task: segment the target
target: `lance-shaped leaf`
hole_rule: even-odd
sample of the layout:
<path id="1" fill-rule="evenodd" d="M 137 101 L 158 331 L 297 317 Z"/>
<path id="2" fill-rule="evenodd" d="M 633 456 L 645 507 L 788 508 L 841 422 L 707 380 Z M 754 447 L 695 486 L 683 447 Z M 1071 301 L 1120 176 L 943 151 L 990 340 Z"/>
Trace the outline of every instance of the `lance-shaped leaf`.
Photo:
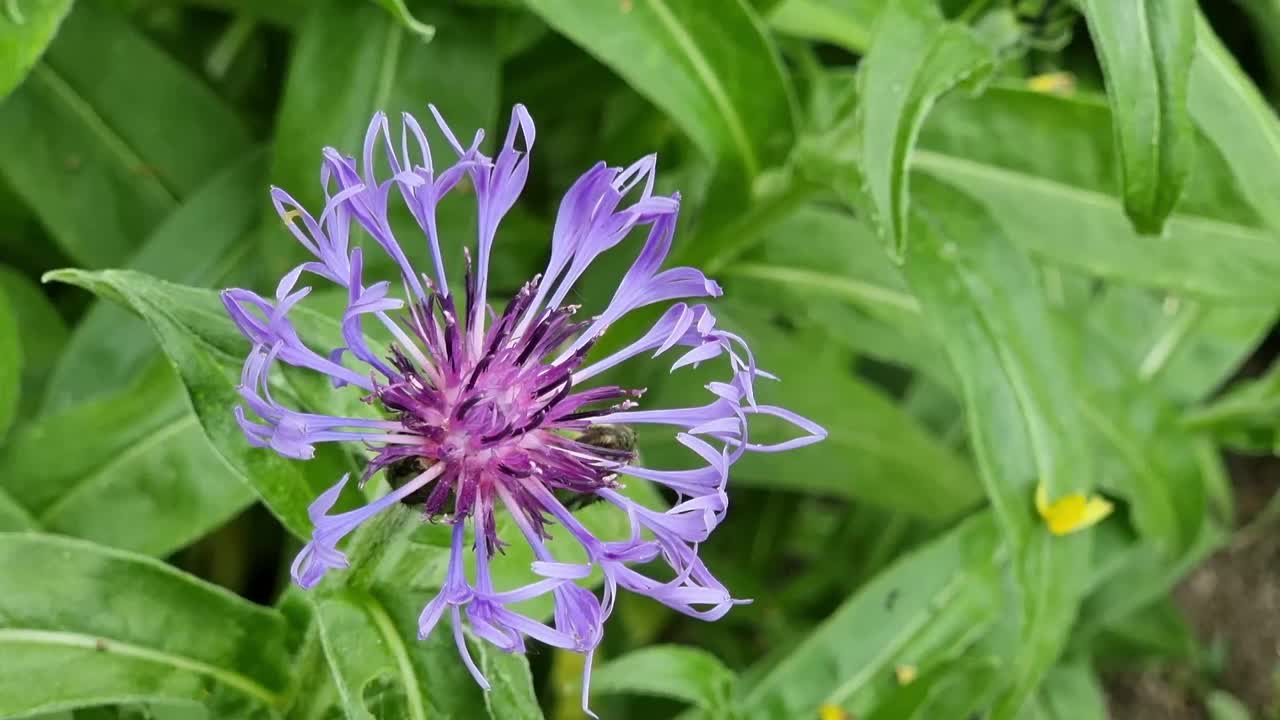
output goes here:
<path id="1" fill-rule="evenodd" d="M 0 294 L 6 295 L 15 319 L 22 350 L 21 371 L 22 394 L 19 406 L 22 417 L 33 417 L 36 413 L 53 365 L 66 343 L 68 334 L 65 321 L 39 286 L 31 279 L 19 271 L 0 264 Z"/>
<path id="2" fill-rule="evenodd" d="M 866 204 L 888 244 L 891 255 L 900 261 L 907 243 L 909 196 L 909 166 L 916 139 L 928 113 L 937 98 L 960 83 L 990 69 L 995 59 L 992 50 L 964 25 L 945 21 L 931 0 L 906 0 L 890 5 L 879 18 L 870 49 L 859 70 L 859 102 L 854 118 L 857 158 L 863 178 L 862 188 Z"/>
<path id="3" fill-rule="evenodd" d="M 403 595 L 372 588 L 371 590 L 343 590 L 316 600 L 316 617 L 324 649 L 345 715 L 350 720 L 367 720 L 392 717 L 417 720 L 439 717 L 476 717 L 478 708 L 483 705 L 482 692 L 458 658 L 452 635 L 444 626 L 423 640 L 417 640 L 417 617 L 424 603 Z"/>
<path id="4" fill-rule="evenodd" d="M 205 286 L 219 282 L 253 250 L 251 233 L 261 216 L 261 207 L 267 204 L 265 154 L 257 148 L 217 174 L 166 217 L 129 259 L 128 268 L 192 286 Z M 155 355 L 156 345 L 146 324 L 125 309 L 105 300 L 93 305 L 73 329 L 65 351 L 55 364 L 42 408 L 45 413 L 61 411 L 99 395 L 117 390 L 134 378 Z"/>
<path id="5" fill-rule="evenodd" d="M 9 717 L 117 702 L 202 700 L 213 690 L 231 692 L 248 707 L 278 705 L 288 684 L 285 626 L 282 616 L 154 560 L 76 540 L 47 535 L 0 533 L 0 577 L 6 590 L 0 594 L 0 647 L 9 672 L 0 673 L 0 714 Z"/>
<path id="6" fill-rule="evenodd" d="M 252 491 L 210 447 L 171 367 L 157 362 L 135 382 L 115 392 L 39 418 L 16 429 L 0 456 L 0 485 L 44 529 L 150 555 L 165 556 L 214 529 L 252 501 Z"/>
<path id="7" fill-rule="evenodd" d="M 994 705 L 994 719 L 1016 718 L 1066 643 L 1084 586 L 1090 539 L 1087 531 L 1067 537 L 1055 537 L 1037 520 L 1029 505 L 1034 488 L 1043 488 L 1051 501 L 1075 493 L 1088 493 L 1095 480 L 1076 402 L 1065 379 L 1071 377 L 1070 350 L 1056 337 L 1033 265 L 1003 234 L 981 207 L 958 191 L 918 176 L 915 181 L 923 199 L 912 218 L 913 241 L 904 272 L 955 369 L 967 415 L 969 434 L 981 477 L 1011 552 L 1019 598 L 1019 639 L 1008 660 L 1011 678 Z"/>
<path id="8" fill-rule="evenodd" d="M 248 133 L 236 115 L 203 83 L 152 43 L 123 17 L 99 3 L 81 3 L 66 19 L 44 59 L 32 71 L 26 83 L 0 106 L 0 150 L 5 158 L 0 174 L 36 215 L 64 253 L 82 265 L 97 267 L 122 263 L 179 201 L 206 181 L 209 174 L 241 155 L 248 145 Z"/>
<path id="9" fill-rule="evenodd" d="M 1201 15 L 1196 21 L 1196 56 L 1191 68 L 1188 103 L 1193 120 L 1222 154 L 1233 173 L 1240 191 L 1274 231 L 1280 232 L 1280 205 L 1275 201 L 1280 195 L 1280 122 L 1270 104 L 1241 68 Z"/>
<path id="10" fill-rule="evenodd" d="M 597 669 L 592 678 L 593 694 L 627 693 L 673 698 L 712 712 L 727 710 L 737 677 L 718 658 L 704 650 L 687 646 L 669 645 L 642 648 L 610 661 Z"/>
<path id="11" fill-rule="evenodd" d="M 11 3 L 5 12 L 0 12 L 0 100 L 6 96 L 19 85 L 53 38 L 72 4 L 72 0 L 40 0 L 21 4 Z"/>
<path id="12" fill-rule="evenodd" d="M 750 178 L 783 159 L 794 137 L 796 124 L 794 95 L 776 52 L 749 3 L 739 0 L 709 3 L 650 0 L 581 3 L 576 0 L 531 0 L 527 5 L 544 20 L 600 60 L 671 117 L 705 155 L 713 159 L 730 161 Z"/>
<path id="13" fill-rule="evenodd" d="M 303 538 L 312 533 L 306 507 L 342 473 L 352 469 L 350 459 L 332 445 L 318 448 L 317 458 L 305 463 L 288 460 L 269 450 L 250 447 L 231 410 L 242 402 L 237 392 L 241 365 L 249 346 L 229 320 L 215 291 L 172 284 L 134 271 L 102 271 L 62 270 L 48 273 L 45 279 L 71 283 L 121 304 L 144 319 L 172 365 L 177 369 L 192 407 L 208 439 L 219 454 L 256 492 L 290 531 Z M 345 415 L 359 404 L 353 393 L 334 390 L 310 374 L 293 373 L 287 375 L 288 388 L 281 388 L 282 396 L 306 411 Z M 291 315 L 304 338 L 310 338 L 316 347 L 334 348 L 342 344 L 338 322 L 301 307 Z"/>
<path id="14" fill-rule="evenodd" d="M 832 705 L 864 713 L 884 686 L 893 684 L 896 665 L 922 663 L 960 653 L 990 627 L 1000 613 L 1001 597 L 998 559 L 998 533 L 990 515 L 982 513 L 924 547 L 904 557 L 860 589 L 769 671 L 749 682 L 738 682 L 735 695 L 739 710 L 745 718 L 817 717 L 819 706 Z"/>
<path id="15" fill-rule="evenodd" d="M 1091 95 L 1063 98 L 999 86 L 974 99 L 952 96 L 943 112 L 936 113 L 922 133 L 913 166 L 978 198 L 999 223 L 1008 238 L 1043 259 L 1096 276 L 1241 304 L 1280 301 L 1280 288 L 1273 280 L 1280 271 L 1280 247 L 1235 190 L 1231 171 L 1211 146 L 1199 146 L 1195 174 L 1181 203 L 1170 218 L 1163 237 L 1142 236 L 1134 232 L 1112 190 L 1116 169 L 1108 109 Z M 974 139 L 989 133 L 1018 138 L 1017 143 L 978 142 Z"/>
<path id="16" fill-rule="evenodd" d="M 1196 10 L 1194 0 L 1141 0 L 1118 2 L 1110 0 L 1078 0 L 1101 58 L 1121 162 L 1122 193 L 1126 212 L 1140 234 L 1158 234 L 1181 195 L 1192 166 L 1194 137 L 1187 107 L 1189 74 L 1196 46 L 1195 16 Z"/>

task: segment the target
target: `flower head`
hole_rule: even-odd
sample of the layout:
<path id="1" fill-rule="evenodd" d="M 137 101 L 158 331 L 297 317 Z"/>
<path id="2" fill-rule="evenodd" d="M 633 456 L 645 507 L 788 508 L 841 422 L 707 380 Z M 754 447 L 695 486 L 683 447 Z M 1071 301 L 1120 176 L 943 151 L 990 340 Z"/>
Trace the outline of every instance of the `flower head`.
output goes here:
<path id="1" fill-rule="evenodd" d="M 283 277 L 272 300 L 240 288 L 223 291 L 225 309 L 252 345 L 243 373 L 236 416 L 250 443 L 298 460 L 312 458 L 316 443 L 356 441 L 372 451 L 360 483 L 382 471 L 393 491 L 359 509 L 329 515 L 349 477 L 345 476 L 310 506 L 314 535 L 293 564 L 294 581 L 307 588 L 349 563 L 337 543 L 371 517 L 400 502 L 420 506 L 428 517 L 453 524 L 450 564 L 442 589 L 420 615 L 423 637 L 448 613 L 461 657 L 482 687 L 489 685 L 469 656 L 462 628 L 508 652 L 524 651 L 526 637 L 588 656 L 587 671 L 619 588 L 646 595 L 690 616 L 716 620 L 738 602 L 698 558 L 697 548 L 727 513 L 729 467 L 746 452 L 774 452 L 815 442 L 826 435 L 819 426 L 784 409 L 755 402 L 754 382 L 765 374 L 741 338 L 718 327 L 709 307 L 684 300 L 721 295 L 721 287 L 692 267 L 661 269 L 672 243 L 681 200 L 653 193 L 657 160 L 651 155 L 624 169 L 596 164 L 567 191 L 556 218 L 547 267 L 511 297 L 500 314 L 488 304 L 489 262 L 498 226 L 523 189 L 536 130 L 524 107 L 516 106 L 503 146 L 494 159 L 480 152 L 481 131 L 465 146 L 432 107 L 437 126 L 457 156 L 445 168 L 435 166 L 422 126 L 406 113 L 397 144 L 380 112 L 369 126 L 361 162 L 326 148 L 321 175 L 327 203 L 317 219 L 279 187 L 270 196 L 290 232 L 315 257 Z M 671 370 L 719 358 L 727 363 L 726 381 L 710 383 L 706 402 L 673 410 L 641 407 L 642 390 L 597 381 L 607 370 L 645 354 L 657 356 L 678 351 Z M 270 393 L 269 373 L 277 362 L 322 372 L 337 386 L 357 386 L 377 411 L 364 418 L 317 415 L 282 406 Z M 437 204 L 466 177 L 479 207 L 475 263 L 467 247 L 462 298 L 450 293 L 435 215 Z M 288 315 L 311 289 L 298 286 L 306 272 L 347 290 L 341 346 L 323 354 L 303 344 Z M 639 227 L 648 238 L 608 304 L 589 319 L 564 301 L 592 261 Z M 601 443 L 599 429 L 639 424 L 670 426 L 698 464 L 691 468 L 663 470 L 640 467 L 627 443 Z M 521 588 L 494 589 L 488 562 L 500 545 L 494 517 L 507 512 L 537 557 L 531 571 L 540 578 Z M 597 539 L 556 495 L 593 495 L 626 515 L 632 531 L 625 539 Z M 588 361 L 590 351 L 605 329 L 632 310 L 657 303 L 671 304 L 647 332 L 615 353 Z M 433 273 L 418 273 L 409 258 L 420 242 L 402 247 L 388 220 L 388 204 L 397 193 L 421 228 Z M 385 280 L 365 285 L 363 249 L 349 243 L 353 222 L 395 263 L 402 297 Z M 748 417 L 758 414 L 777 416 L 801 429 L 798 438 L 775 445 L 754 444 L 748 437 Z M 628 477 L 660 484 L 674 493 L 678 502 L 666 512 L 644 508 L 619 491 Z M 548 524 L 559 524 L 586 550 L 586 564 L 564 563 L 553 556 L 545 543 Z M 549 625 L 509 609 L 512 604 L 548 593 L 556 603 Z M 388 349 L 377 351 L 364 331 L 366 321 L 382 326 L 393 340 Z M 605 576 L 602 598 L 578 584 L 595 567 Z M 633 568 L 660 558 L 671 570 L 659 580 Z M 473 531 L 474 578 L 464 571 L 468 523 Z M 390 169 L 389 177 L 376 177 L 379 155 Z"/>

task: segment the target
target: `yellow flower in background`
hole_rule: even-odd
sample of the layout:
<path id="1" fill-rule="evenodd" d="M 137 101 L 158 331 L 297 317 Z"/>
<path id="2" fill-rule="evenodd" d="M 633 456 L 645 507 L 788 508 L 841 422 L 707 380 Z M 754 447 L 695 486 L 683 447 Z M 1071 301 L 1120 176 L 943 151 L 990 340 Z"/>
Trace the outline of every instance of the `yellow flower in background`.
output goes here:
<path id="1" fill-rule="evenodd" d="M 1115 509 L 1111 502 L 1098 495 L 1087 498 L 1082 493 L 1072 493 L 1049 503 L 1045 486 L 1041 483 L 1037 488 L 1035 498 L 1036 509 L 1052 534 L 1061 536 L 1091 527 L 1109 515 Z"/>
<path id="2" fill-rule="evenodd" d="M 852 716 L 839 706 L 830 703 L 820 706 L 818 714 L 819 720 L 852 720 Z"/>
<path id="3" fill-rule="evenodd" d="M 1041 93 L 1066 96 L 1073 94 L 1076 88 L 1075 76 L 1067 72 L 1051 72 L 1033 76 L 1027 80 L 1027 87 L 1033 91 Z"/>
<path id="4" fill-rule="evenodd" d="M 916 679 L 918 672 L 916 666 L 908 664 L 895 666 L 895 675 L 897 680 L 900 685 L 908 685 Z"/>

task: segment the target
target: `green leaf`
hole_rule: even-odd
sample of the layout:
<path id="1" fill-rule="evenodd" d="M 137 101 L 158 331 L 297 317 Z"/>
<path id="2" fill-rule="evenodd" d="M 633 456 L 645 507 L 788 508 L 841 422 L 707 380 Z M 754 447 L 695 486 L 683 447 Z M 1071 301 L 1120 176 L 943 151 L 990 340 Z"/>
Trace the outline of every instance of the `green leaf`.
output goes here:
<path id="1" fill-rule="evenodd" d="M 261 608 L 152 559 L 69 539 L 30 534 L 0 534 L 0 575 L 6 589 L 0 596 L 0 641 L 7 664 L 24 672 L 0 674 L 0 714 L 10 716 L 118 702 L 199 700 L 213 688 L 225 688 L 249 703 L 275 705 L 288 683 L 283 620 L 276 611 Z"/>
<path id="2" fill-rule="evenodd" d="M 1219 439 L 1231 447 L 1246 451 L 1272 453 L 1280 452 L 1280 364 L 1274 364 L 1263 376 L 1237 384 L 1207 406 L 1190 411 L 1185 418 L 1185 424 L 1190 430 L 1211 432 Z"/>
<path id="3" fill-rule="evenodd" d="M 477 641 L 472 644 L 478 653 L 481 670 L 492 686 L 492 690 L 484 694 L 485 706 L 491 720 L 543 720 L 544 716 L 538 703 L 527 658 L 521 653 L 507 653 L 484 641 Z"/>
<path id="4" fill-rule="evenodd" d="M 439 717 L 474 717 L 472 712 L 481 702 L 481 691 L 458 658 L 447 620 L 424 640 L 417 640 L 417 617 L 424 603 L 382 591 L 343 590 L 316 600 L 317 618 L 326 658 L 329 662 L 346 717 L 352 720 L 394 717 L 415 720 Z"/>
<path id="5" fill-rule="evenodd" d="M 854 0 L 848 3 L 837 0 L 784 0 L 775 7 L 769 15 L 769 23 L 776 31 L 808 39 L 830 42 L 856 53 L 863 53 L 869 47 L 875 22 L 883 8 L 889 4 L 884 0 Z"/>
<path id="6" fill-rule="evenodd" d="M 237 117 L 207 88 L 120 17 L 97 3 L 81 3 L 65 22 L 43 62 L 34 68 L 27 82 L 0 107 L 0 151 L 6 159 L 0 173 L 42 221 L 61 249 L 77 262 L 90 267 L 121 264 L 177 202 L 204 183 L 209 173 L 244 153 L 249 136 Z"/>
<path id="7" fill-rule="evenodd" d="M 1101 666 L 1135 667 L 1147 663 L 1178 664 L 1193 667 L 1202 662 L 1206 653 L 1182 611 L 1171 598 L 1166 596 L 1124 618 L 1123 622 L 1116 623 L 1094 636 L 1082 639 L 1082 644 Z"/>
<path id="8" fill-rule="evenodd" d="M 309 537 L 312 527 L 305 510 L 312 500 L 336 481 L 340 473 L 351 469 L 351 462 L 335 447 L 318 448 L 317 458 L 305 464 L 281 457 L 270 450 L 250 447 L 232 413 L 232 408 L 241 402 L 236 387 L 248 345 L 228 318 L 215 292 L 172 284 L 132 271 L 103 271 L 61 270 L 48 273 L 45 279 L 74 284 L 127 307 L 146 321 L 170 362 L 177 369 L 201 427 L 220 457 L 247 483 L 253 487 L 270 510 L 298 537 Z M 305 411 L 346 414 L 359 403 L 350 392 L 333 390 L 326 380 L 304 372 L 289 377 L 290 388 L 281 388 L 281 399 L 296 401 Z M 300 307 L 290 314 L 303 337 L 320 347 L 338 347 L 341 336 L 337 322 Z M 299 385 L 304 376 L 308 385 Z"/>
<path id="9" fill-rule="evenodd" d="M 33 418 L 39 407 L 39 403 L 53 366 L 67 341 L 66 323 L 39 287 L 25 275 L 11 268 L 0 265 L 0 293 L 7 297 L 15 318 L 21 347 L 21 381 L 22 391 L 19 407 L 20 417 Z"/>
<path id="10" fill-rule="evenodd" d="M 961 659 L 943 663 L 925 672 L 909 683 L 896 688 L 867 716 L 868 720 L 929 720 L 933 718 L 966 718 L 982 709 L 1000 678 L 998 664 L 992 659 Z"/>
<path id="11" fill-rule="evenodd" d="M 1206 707 L 1210 720 L 1250 720 L 1253 716 L 1248 707 L 1233 695 L 1221 690 L 1214 690 L 1209 693 L 1206 702 Z"/>
<path id="12" fill-rule="evenodd" d="M 1101 277 L 1241 303 L 1275 302 L 1280 296 L 1274 277 L 1280 272 L 1280 245 L 1266 232 L 1255 227 L 1251 211 L 1234 196 L 1229 174 L 1213 151 L 1203 149 L 1196 162 L 1197 172 L 1179 208 L 1170 217 L 1163 237 L 1137 235 L 1110 191 L 1115 171 L 1106 107 L 1088 98 L 1063 98 L 1007 88 L 991 88 L 979 99 L 952 98 L 923 130 L 913 166 L 966 192 L 982 202 L 1011 240 L 1043 259 Z M 1016 143 L 980 142 L 987 134 L 1018 139 Z"/>
<path id="13" fill-rule="evenodd" d="M 1230 167 L 1240 191 L 1274 231 L 1280 232 L 1280 208 L 1274 200 L 1280 195 L 1280 125 L 1271 106 L 1240 67 L 1202 15 L 1196 19 L 1197 51 L 1191 69 L 1188 100 L 1189 110 L 1195 122 L 1221 153 Z"/>
<path id="14" fill-rule="evenodd" d="M 4 486 L 0 484 L 0 531 L 7 531 L 30 530 L 38 529 L 38 523 L 25 508 L 20 505 L 9 493 Z"/>
<path id="15" fill-rule="evenodd" d="M 591 53 L 667 114 L 708 158 L 729 162 L 744 173 L 747 185 L 764 169 L 781 162 L 794 140 L 797 108 L 793 93 L 775 50 L 760 21 L 744 0 L 730 0 L 713 4 L 651 0 L 582 3 L 575 0 L 527 0 L 527 6 L 557 30 Z"/>
<path id="16" fill-rule="evenodd" d="M 1216 488 L 1226 484 L 1225 470 L 1217 448 L 1203 439 L 1183 440 L 1180 444 L 1158 437 L 1155 451 L 1167 453 L 1165 482 L 1170 486 L 1168 492 L 1183 506 L 1189 505 L 1201 515 L 1189 543 L 1175 552 L 1148 542 L 1133 542 L 1123 538 L 1116 540 L 1101 532 L 1097 557 L 1105 558 L 1111 567 L 1101 581 L 1093 580 L 1089 597 L 1081 609 L 1079 624 L 1074 631 L 1078 643 L 1085 643 L 1098 632 L 1121 625 L 1133 614 L 1168 594 L 1176 583 L 1222 544 L 1229 535 L 1229 509 L 1213 502 L 1219 492 Z"/>
<path id="17" fill-rule="evenodd" d="M 416 19 L 407 7 L 404 0 L 376 0 L 400 25 L 417 35 L 422 42 L 429 42 L 434 38 L 436 30 L 434 26 L 422 22 Z"/>
<path id="18" fill-rule="evenodd" d="M 13 12 L 0 12 L 0 100 L 6 96 L 19 85 L 50 43 L 63 19 L 71 8 L 72 0 L 38 0 L 8 6 L 16 10 L 21 7 L 20 14 Z"/>
<path id="19" fill-rule="evenodd" d="M 1191 168 L 1194 140 L 1188 108 L 1188 79 L 1196 45 L 1195 14 L 1197 5 L 1191 0 L 1142 0 L 1138 2 L 1111 2 L 1107 0 L 1078 0 L 1099 54 L 1106 82 L 1121 161 L 1122 193 L 1126 212 L 1141 234 L 1159 234 L 1181 194 Z"/>
<path id="20" fill-rule="evenodd" d="M 847 707 L 865 705 L 877 689 L 895 686 L 894 667 L 898 664 L 917 663 L 963 653 L 968 645 L 994 623 L 1000 610 L 1001 593 L 997 560 L 998 533 L 988 514 L 971 519 L 923 548 L 906 555 L 849 598 L 779 664 L 754 681 L 737 684 L 737 704 L 746 718 L 813 717 L 824 703 Z"/>
<path id="21" fill-rule="evenodd" d="M 20 384 L 24 359 L 18 320 L 12 303 L 9 299 L 7 293 L 0 292 L 0 358 L 4 358 L 4 362 L 0 364 L 0 444 L 4 441 L 5 437 L 17 414 L 22 388 Z"/>
<path id="22" fill-rule="evenodd" d="M 960 83 L 990 69 L 994 62 L 993 51 L 964 25 L 944 21 L 935 4 L 929 0 L 910 0 L 894 3 L 880 16 L 870 50 L 859 69 L 858 106 L 853 121 L 858 160 L 865 183 L 863 190 L 876 225 L 887 241 L 891 255 L 901 260 L 907 243 L 909 164 L 916 140 L 926 117 L 937 98 Z"/>
<path id="23" fill-rule="evenodd" d="M 149 235 L 128 263 L 128 268 L 175 282 L 200 286 L 218 283 L 253 250 L 251 231 L 257 226 L 267 194 L 265 186 L 266 160 L 263 152 L 255 149 L 215 176 L 178 207 Z M 97 302 L 75 327 L 66 349 L 53 370 L 48 392 L 44 399 L 43 412 L 55 412 L 119 388 L 129 382 L 155 355 L 156 345 L 146 324 L 127 310 L 108 302 Z"/>
<path id="24" fill-rule="evenodd" d="M 980 207 L 955 190 L 916 178 L 923 209 L 912 218 L 913 243 L 904 271 L 955 368 L 967 414 L 970 440 L 990 500 L 1012 554 L 1021 607 L 1019 643 L 1010 661 L 1012 685 L 997 699 L 993 718 L 1016 718 L 1066 642 L 1085 581 L 1084 572 L 1089 556 L 1089 533 L 1056 538 L 1036 519 L 1031 507 L 1033 488 L 1042 483 L 1051 501 L 1071 492 L 1088 492 L 1094 480 L 1075 398 L 1061 379 L 1070 376 L 1067 351 L 1055 336 L 1033 266 L 1004 236 Z"/>
<path id="25" fill-rule="evenodd" d="M 1048 674 L 1037 701 L 1040 717 L 1044 720 L 1107 720 L 1108 716 L 1106 699 L 1099 680 L 1087 663 L 1075 662 L 1057 666 Z"/>
<path id="26" fill-rule="evenodd" d="M 0 456 L 0 485 L 46 530 L 80 537 L 111 546 L 157 556 L 169 554 L 214 529 L 252 501 L 252 492 L 211 448 L 187 402 L 175 373 L 170 367 L 153 362 L 153 368 L 126 387 L 19 427 Z M 57 448 L 74 448 L 73 452 L 50 451 Z"/>
<path id="27" fill-rule="evenodd" d="M 662 645 L 634 650 L 599 667 L 592 675 L 592 689 L 594 694 L 630 694 L 651 695 L 679 700 L 709 711 L 715 711 L 727 708 L 736 677 L 717 657 L 701 649 L 675 645 Z"/>

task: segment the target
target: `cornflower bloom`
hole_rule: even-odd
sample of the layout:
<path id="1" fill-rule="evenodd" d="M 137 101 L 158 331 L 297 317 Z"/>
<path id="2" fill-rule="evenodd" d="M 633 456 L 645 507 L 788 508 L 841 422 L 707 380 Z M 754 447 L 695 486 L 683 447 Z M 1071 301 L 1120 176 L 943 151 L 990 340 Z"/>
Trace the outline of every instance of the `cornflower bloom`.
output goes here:
<path id="1" fill-rule="evenodd" d="M 582 707 L 587 708 L 591 659 L 620 588 L 645 595 L 689 616 L 715 621 L 738 602 L 698 558 L 697 549 L 726 515 L 729 467 L 746 452 L 776 452 L 816 442 L 826 435 L 819 426 L 783 408 L 756 402 L 753 383 L 764 374 L 741 337 L 719 328 L 708 306 L 681 301 L 721 295 L 721 287 L 692 267 L 661 268 L 673 241 L 680 196 L 654 194 L 656 156 L 646 156 L 623 170 L 599 162 L 573 184 L 559 205 L 546 269 L 516 292 L 499 315 L 487 303 L 490 258 L 498 226 L 525 186 L 535 129 L 528 112 L 517 104 L 504 142 L 495 159 L 481 153 L 482 130 L 465 147 L 432 106 L 436 124 L 457 157 L 452 164 L 437 170 L 421 125 L 406 113 L 397 144 L 382 113 L 375 114 L 365 137 L 362 162 L 325 148 L 320 175 L 327 203 L 317 219 L 280 187 L 270 190 L 276 209 L 293 236 L 315 257 L 284 276 L 271 299 L 241 288 L 222 292 L 226 311 L 253 346 L 244 364 L 237 418 L 249 442 L 291 458 L 310 459 L 318 442 L 362 442 L 372 454 L 360 482 L 385 469 L 392 491 L 359 509 L 330 514 L 349 477 L 322 493 L 309 508 L 314 534 L 292 565 L 293 578 L 308 589 L 331 570 L 349 566 L 337 543 L 365 521 L 399 502 L 421 507 L 428 518 L 453 525 L 450 558 L 443 586 L 420 614 L 420 633 L 424 638 L 448 613 L 461 659 L 482 688 L 490 687 L 470 656 L 462 628 L 507 652 L 523 652 L 527 638 L 587 655 Z M 607 370 L 646 353 L 656 357 L 680 349 L 671 370 L 715 359 L 727 362 L 727 379 L 709 384 L 705 403 L 673 409 L 639 409 L 642 391 L 596 381 Z M 357 386 L 378 411 L 365 418 L 309 414 L 280 404 L 271 395 L 269 375 L 277 362 L 326 374 L 336 386 Z M 476 263 L 467 248 L 462 305 L 450 293 L 436 219 L 436 206 L 466 178 L 478 205 Z M 344 345 L 323 354 L 302 343 L 289 314 L 311 290 L 298 285 L 306 272 L 346 289 L 348 301 L 340 321 Z M 596 316 L 581 320 L 565 300 L 592 261 L 640 227 L 648 237 L 608 303 Z M 628 444 L 593 441 L 601 429 L 640 424 L 670 426 L 698 464 L 689 469 L 661 470 L 641 467 Z M 532 583 L 512 589 L 494 588 L 489 561 L 501 547 L 494 518 L 503 507 L 535 554 Z M 606 328 L 631 311 L 657 303 L 672 303 L 645 334 L 616 352 L 588 363 L 589 352 Z M 592 495 L 626 513 L 630 537 L 605 539 L 594 536 L 556 495 Z M 392 230 L 387 208 L 395 190 L 422 230 L 434 274 L 418 274 Z M 395 297 L 387 280 L 365 285 L 363 251 L 349 242 L 353 220 L 398 268 L 404 296 Z M 619 491 L 626 476 L 666 486 L 678 499 L 666 512 L 645 508 Z M 797 438 L 769 446 L 750 442 L 747 420 L 752 415 L 772 415 L 800 428 Z M 548 523 L 557 523 L 585 549 L 586 563 L 557 561 L 546 544 Z M 516 612 L 509 605 L 551 593 L 555 609 L 549 624 Z M 362 328 L 367 320 L 383 327 L 393 341 L 380 357 Z M 605 578 L 600 598 L 579 584 L 595 567 Z M 660 580 L 633 568 L 660 559 L 671 571 Z M 473 578 L 463 568 L 467 550 L 475 556 Z M 385 161 L 391 176 L 376 177 L 379 158 Z"/>

